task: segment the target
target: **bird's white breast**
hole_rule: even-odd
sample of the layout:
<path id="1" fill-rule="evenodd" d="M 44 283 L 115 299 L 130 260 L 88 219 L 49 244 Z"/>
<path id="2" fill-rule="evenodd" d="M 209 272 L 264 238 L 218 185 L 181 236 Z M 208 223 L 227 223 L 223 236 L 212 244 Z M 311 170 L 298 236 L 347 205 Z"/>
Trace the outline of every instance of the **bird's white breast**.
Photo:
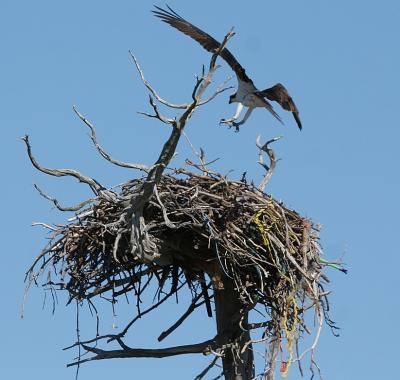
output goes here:
<path id="1" fill-rule="evenodd" d="M 245 106 L 248 107 L 252 107 L 263 106 L 263 102 L 253 93 L 258 89 L 251 83 L 239 81 L 238 88 L 236 96 L 236 101 L 241 103 Z"/>

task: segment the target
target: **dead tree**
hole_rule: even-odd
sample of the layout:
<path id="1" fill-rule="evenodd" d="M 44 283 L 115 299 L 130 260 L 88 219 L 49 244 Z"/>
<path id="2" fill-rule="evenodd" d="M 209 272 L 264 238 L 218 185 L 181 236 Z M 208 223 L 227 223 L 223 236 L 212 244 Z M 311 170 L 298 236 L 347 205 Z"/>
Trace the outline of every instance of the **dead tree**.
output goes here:
<path id="1" fill-rule="evenodd" d="M 50 169 L 39 164 L 32 152 L 28 136 L 23 137 L 30 160 L 37 170 L 52 176 L 71 176 L 90 187 L 94 196 L 72 207 L 66 207 L 36 187 L 42 196 L 51 201 L 59 211 L 74 211 L 76 216 L 63 225 L 52 226 L 42 223 L 51 232 L 50 241 L 27 271 L 28 288 L 46 272 L 44 283 L 48 289 L 68 291 L 69 302 L 86 303 L 95 311 L 95 301 L 100 298 L 113 303 L 122 296 L 137 298 L 137 313 L 118 334 L 97 335 L 88 341 L 79 340 L 70 347 L 78 347 L 80 355 L 70 366 L 78 366 L 89 361 L 117 358 L 151 357 L 156 358 L 193 353 L 199 353 L 213 357 L 209 365 L 195 379 L 202 379 L 222 360 L 222 376 L 230 380 L 273 379 L 277 361 L 284 376 L 292 363 L 298 363 L 301 372 L 301 360 L 308 354 L 310 358 L 310 369 L 318 368 L 313 356 L 324 320 L 335 329 L 328 315 L 329 305 L 322 283 L 329 281 L 321 269 L 327 265 L 336 265 L 320 259 L 322 253 L 318 241 L 319 229 L 310 221 L 263 192 L 276 164 L 275 155 L 270 146 L 277 138 L 263 144 L 257 139 L 260 155 L 259 162 L 267 172 L 259 188 L 246 182 L 245 176 L 239 181 L 233 181 L 212 170 L 202 151 L 198 155 L 198 163 L 187 160 L 186 168 L 168 169 L 184 129 L 194 112 L 226 90 L 224 83 L 206 100 L 204 95 L 217 68 L 216 60 L 234 32 L 225 35 L 223 45 L 213 54 L 208 70 L 196 79 L 189 104 L 173 104 L 163 99 L 146 80 L 136 58 L 131 54 L 142 81 L 149 91 L 149 100 L 153 113 L 145 115 L 170 126 L 171 132 L 156 162 L 150 166 L 120 161 L 112 157 L 98 143 L 95 126 L 74 107 L 75 113 L 90 130 L 92 142 L 103 158 L 115 165 L 140 171 L 144 176 L 132 179 L 116 188 L 108 189 L 95 179 L 71 169 Z M 158 341 L 163 340 L 179 327 L 198 307 L 204 305 L 210 317 L 215 309 L 216 335 L 203 342 L 175 347 L 147 349 L 129 347 L 125 335 L 136 321 L 185 289 L 191 292 L 192 300 L 185 313 L 169 328 L 160 334 Z M 304 317 L 307 310 L 314 310 L 317 323 L 314 344 L 301 353 L 298 345 L 304 333 L 311 333 Z M 253 345 L 261 342 L 266 345 L 265 366 L 260 373 L 255 371 Z M 152 306 L 145 310 L 141 309 L 140 302 L 152 282 L 157 284 L 157 293 Z M 175 118 L 168 118 L 159 111 L 159 104 L 182 112 Z M 250 312 L 256 308 L 262 309 L 263 322 L 250 322 Z M 107 350 L 102 346 L 112 342 L 118 344 L 119 349 Z M 266 165 L 262 157 L 266 152 L 271 164 Z M 262 331 L 258 339 L 254 331 Z M 93 356 L 83 357 L 81 351 Z"/>

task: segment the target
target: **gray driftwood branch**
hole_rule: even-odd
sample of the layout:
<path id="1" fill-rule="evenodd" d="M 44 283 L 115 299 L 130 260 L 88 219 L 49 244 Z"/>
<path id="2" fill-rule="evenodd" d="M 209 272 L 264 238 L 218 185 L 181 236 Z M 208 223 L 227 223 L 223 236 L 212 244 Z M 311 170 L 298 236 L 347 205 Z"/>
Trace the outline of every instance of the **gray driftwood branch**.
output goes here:
<path id="1" fill-rule="evenodd" d="M 281 139 L 283 136 L 276 137 L 268 141 L 264 144 L 261 143 L 261 136 L 259 135 L 256 140 L 256 144 L 259 149 L 259 157 L 258 162 L 266 171 L 262 181 L 261 182 L 258 187 L 258 191 L 264 192 L 265 188 L 272 176 L 274 170 L 276 166 L 277 161 L 274 151 L 268 145 L 272 143 Z M 268 155 L 270 162 L 269 166 L 264 162 L 263 153 L 265 153 Z"/>
<path id="2" fill-rule="evenodd" d="M 88 184 L 97 196 L 101 191 L 106 189 L 99 182 L 92 178 L 88 176 L 86 176 L 75 170 L 69 169 L 52 169 L 41 166 L 37 161 L 33 155 L 28 135 L 25 135 L 22 139 L 26 145 L 28 155 L 31 162 L 35 168 L 44 173 L 49 175 L 58 177 L 67 176 L 73 177 L 77 179 L 81 182 Z"/>
<path id="3" fill-rule="evenodd" d="M 126 168 L 133 169 L 141 170 L 147 172 L 148 172 L 150 168 L 144 164 L 130 163 L 117 160 L 111 157 L 98 143 L 96 134 L 96 130 L 93 124 L 77 110 L 76 106 L 73 106 L 73 110 L 76 114 L 91 131 L 90 137 L 95 147 L 102 157 L 115 165 Z"/>
<path id="4" fill-rule="evenodd" d="M 164 104 L 173 108 L 181 108 L 185 110 L 180 116 L 173 120 L 168 119 L 168 123 L 172 126 L 171 134 L 162 149 L 158 159 L 148 173 L 146 181 L 145 181 L 136 195 L 131 198 L 127 207 L 126 217 L 131 221 L 131 239 L 130 241 L 132 254 L 145 262 L 157 262 L 160 256 L 157 250 L 156 244 L 152 242 L 142 215 L 145 203 L 152 197 L 155 187 L 159 182 L 165 169 L 169 164 L 175 152 L 183 131 L 193 112 L 201 105 L 201 101 L 204 94 L 211 82 L 214 74 L 217 69 L 216 60 L 234 33 L 231 30 L 225 37 L 220 47 L 212 56 L 208 72 L 197 79 L 192 92 L 192 101 L 188 104 L 176 106 L 165 101 L 160 98 L 152 87 L 144 78 L 143 72 L 140 67 L 135 57 L 131 54 L 144 84 L 160 103 Z M 155 117 L 165 123 L 167 119 L 160 114 L 153 104 L 152 105 L 156 113 Z"/>
<path id="5" fill-rule="evenodd" d="M 157 349 L 153 349 L 131 348 L 124 345 L 123 349 L 115 350 L 104 350 L 82 344 L 82 347 L 87 351 L 95 354 L 95 356 L 68 364 L 68 367 L 82 364 L 89 361 L 119 358 L 161 358 L 186 354 L 190 354 L 201 353 L 205 354 L 210 353 L 210 351 L 215 345 L 215 341 L 212 339 L 200 343 Z"/>
<path id="6" fill-rule="evenodd" d="M 68 211 L 73 212 L 79 211 L 80 209 L 94 201 L 94 198 L 89 198 L 89 199 L 79 203 L 78 205 L 72 206 L 62 206 L 56 198 L 51 197 L 42 191 L 38 186 L 38 185 L 34 184 L 35 189 L 38 191 L 41 196 L 48 200 L 52 202 L 57 209 L 64 212 Z"/>
<path id="7" fill-rule="evenodd" d="M 159 103 L 171 108 L 178 109 L 187 109 L 191 103 L 186 103 L 178 104 L 170 102 L 162 98 L 154 88 L 150 84 L 145 78 L 144 73 L 135 55 L 130 50 L 129 53 L 134 63 L 142 81 L 145 86 L 153 96 Z M 217 96 L 227 90 L 233 86 L 225 87 L 226 83 L 232 78 L 230 76 L 222 85 L 218 86 L 217 90 L 208 98 L 204 100 L 199 100 L 198 106 L 204 105 L 211 101 Z M 228 36 L 226 43 L 234 34 L 232 30 L 226 35 Z M 218 57 L 223 49 L 222 47 L 214 56 Z M 215 61 L 213 65 L 217 68 L 219 67 L 215 65 Z M 212 65 L 211 66 L 212 62 L 210 62 L 210 70 Z"/>

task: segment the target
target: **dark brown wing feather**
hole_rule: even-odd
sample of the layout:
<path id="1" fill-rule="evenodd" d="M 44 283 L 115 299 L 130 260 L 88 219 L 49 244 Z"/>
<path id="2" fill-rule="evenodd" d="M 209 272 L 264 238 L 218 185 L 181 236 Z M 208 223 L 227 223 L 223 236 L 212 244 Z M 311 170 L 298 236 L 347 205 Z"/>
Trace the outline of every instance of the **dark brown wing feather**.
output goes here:
<path id="1" fill-rule="evenodd" d="M 216 52 L 221 44 L 212 37 L 180 16 L 167 5 L 168 10 L 163 9 L 155 5 L 156 10 L 151 11 L 163 21 L 187 35 L 195 40 L 208 51 L 212 53 Z M 239 79 L 246 82 L 252 82 L 250 78 L 246 75 L 245 70 L 238 62 L 229 50 L 225 48 L 220 55 L 229 65 L 236 74 Z"/>
<path id="2" fill-rule="evenodd" d="M 282 84 L 278 83 L 272 87 L 259 92 L 263 96 L 272 101 L 277 101 L 286 111 L 291 111 L 293 115 L 300 130 L 302 129 L 302 125 L 299 116 L 299 112 L 292 98 L 286 89 Z"/>

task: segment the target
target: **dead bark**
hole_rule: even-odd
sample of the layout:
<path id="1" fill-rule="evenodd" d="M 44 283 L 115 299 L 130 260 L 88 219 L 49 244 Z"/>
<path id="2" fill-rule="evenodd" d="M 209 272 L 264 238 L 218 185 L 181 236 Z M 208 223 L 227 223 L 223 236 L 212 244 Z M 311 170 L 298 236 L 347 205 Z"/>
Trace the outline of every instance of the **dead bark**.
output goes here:
<path id="1" fill-rule="evenodd" d="M 248 322 L 248 311 L 245 305 L 241 302 L 239 292 L 233 280 L 224 274 L 220 284 L 224 286 L 214 288 L 214 290 L 217 331 L 217 338 L 218 346 L 224 347 L 222 360 L 224 376 L 225 380 L 249 380 L 254 378 L 254 369 L 252 345 L 249 343 L 243 353 L 242 350 L 250 340 L 250 331 L 244 329 Z"/>

